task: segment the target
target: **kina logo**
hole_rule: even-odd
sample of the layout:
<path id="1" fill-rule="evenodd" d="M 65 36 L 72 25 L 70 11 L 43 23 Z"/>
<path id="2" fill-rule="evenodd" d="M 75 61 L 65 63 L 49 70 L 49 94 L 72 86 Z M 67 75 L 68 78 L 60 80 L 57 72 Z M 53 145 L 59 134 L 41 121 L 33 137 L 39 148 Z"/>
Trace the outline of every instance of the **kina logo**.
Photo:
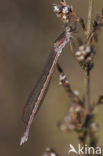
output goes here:
<path id="1" fill-rule="evenodd" d="M 87 145 L 81 146 L 79 143 L 76 151 L 75 147 L 71 144 L 70 143 L 69 148 L 68 154 L 72 154 L 73 153 L 82 155 L 80 154 L 84 155 L 88 154 L 86 155 L 90 154 L 88 155 L 92 154 L 93 155 L 98 155 L 102 154 L 102 148 L 100 147 L 94 147 L 96 148 L 92 147 L 88 147 Z"/>

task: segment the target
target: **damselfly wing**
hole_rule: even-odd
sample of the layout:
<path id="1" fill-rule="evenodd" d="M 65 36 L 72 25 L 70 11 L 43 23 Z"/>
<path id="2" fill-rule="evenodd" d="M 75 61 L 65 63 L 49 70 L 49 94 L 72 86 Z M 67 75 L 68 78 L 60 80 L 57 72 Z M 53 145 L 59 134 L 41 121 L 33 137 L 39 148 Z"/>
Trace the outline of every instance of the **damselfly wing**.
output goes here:
<path id="1" fill-rule="evenodd" d="M 27 119 L 25 121 L 26 125 L 24 133 L 22 138 L 21 139 L 20 145 L 21 145 L 28 140 L 29 131 L 32 123 L 32 121 L 34 117 L 38 111 L 43 100 L 47 91 L 50 81 L 52 77 L 52 75 L 54 71 L 54 69 L 59 57 L 62 52 L 62 50 L 69 41 L 70 41 L 71 37 L 71 32 L 72 28 L 68 26 L 64 32 L 58 37 L 54 43 L 54 46 L 50 54 L 49 55 L 47 62 L 40 77 L 40 78 L 37 83 L 35 87 L 29 97 L 27 103 L 25 107 L 24 113 L 24 117 L 26 116 Z"/>

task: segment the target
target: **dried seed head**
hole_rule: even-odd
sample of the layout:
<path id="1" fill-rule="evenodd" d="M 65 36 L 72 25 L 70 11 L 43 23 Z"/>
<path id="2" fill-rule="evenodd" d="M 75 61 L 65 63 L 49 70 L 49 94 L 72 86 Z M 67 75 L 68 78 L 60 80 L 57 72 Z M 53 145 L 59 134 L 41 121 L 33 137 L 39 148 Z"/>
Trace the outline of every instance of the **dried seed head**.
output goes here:
<path id="1" fill-rule="evenodd" d="M 80 50 L 79 52 L 78 50 L 75 54 L 76 56 L 80 56 L 81 54 Z"/>
<path id="2" fill-rule="evenodd" d="M 82 44 L 79 48 L 80 51 L 83 51 L 85 48 L 84 44 L 83 46 Z"/>
<path id="3" fill-rule="evenodd" d="M 63 8 L 62 11 L 63 14 L 67 14 L 68 12 L 69 11 L 67 6 Z"/>
<path id="4" fill-rule="evenodd" d="M 86 46 L 88 45 L 84 45 L 80 46 L 78 51 L 74 53 L 76 54 L 75 55 L 77 59 L 77 60 L 81 62 L 82 61 L 83 62 L 84 60 L 84 63 L 88 63 L 92 61 L 95 53 L 95 51 L 92 45 Z"/>
<path id="5" fill-rule="evenodd" d="M 97 132 L 99 129 L 99 125 L 97 123 L 93 122 L 93 124 L 92 122 L 90 126 L 93 132 Z"/>
<path id="6" fill-rule="evenodd" d="M 91 57 L 87 57 L 86 62 L 91 62 L 92 61 L 92 57 L 90 56 Z"/>
<path id="7" fill-rule="evenodd" d="M 65 15 L 63 15 L 62 18 L 63 20 L 67 20 L 67 16 Z"/>
<path id="8" fill-rule="evenodd" d="M 66 77 L 66 75 L 62 73 L 61 75 L 60 73 L 59 80 L 59 84 L 62 84 L 62 81 L 65 81 Z"/>
<path id="9" fill-rule="evenodd" d="M 57 124 L 61 131 L 65 131 L 67 128 L 67 124 L 64 122 L 60 122 L 62 121 L 58 122 L 58 124 Z"/>
<path id="10" fill-rule="evenodd" d="M 47 147 L 44 154 L 42 155 L 45 156 L 57 156 L 57 155 L 53 149 L 49 147 Z"/>
<path id="11" fill-rule="evenodd" d="M 71 107 L 70 107 L 68 112 L 64 118 L 62 122 L 61 120 L 58 124 L 58 126 L 62 131 L 69 130 L 73 130 L 77 129 L 80 130 L 82 125 L 81 123 L 84 122 L 85 116 L 83 107 L 82 107 L 76 103 L 74 103 L 76 102 L 72 103 Z"/>
<path id="12" fill-rule="evenodd" d="M 69 130 L 67 131 L 71 130 L 74 130 L 75 129 L 75 125 L 70 121 L 72 120 L 69 120 L 65 121 L 65 119 L 62 121 L 58 122 L 58 127 L 59 127 L 61 131 L 64 131 Z"/>
<path id="13" fill-rule="evenodd" d="M 63 6 L 62 12 L 63 14 L 67 14 L 71 12 L 71 7 L 67 6 L 65 6 L 64 8 Z"/>
<path id="14" fill-rule="evenodd" d="M 87 46 L 85 50 L 87 52 L 85 53 L 90 53 L 91 51 L 91 46 Z"/>
<path id="15" fill-rule="evenodd" d="M 59 77 L 59 85 L 63 84 L 64 83 L 69 84 L 69 80 L 68 82 L 66 75 L 63 73 L 61 73 Z"/>
<path id="16" fill-rule="evenodd" d="M 71 17 L 72 13 L 72 6 L 70 6 L 65 3 L 60 3 L 60 5 L 55 4 L 54 6 L 53 4 L 53 11 L 57 14 L 55 15 L 63 21 L 61 22 L 68 23 Z"/>
<path id="17" fill-rule="evenodd" d="M 61 11 L 61 7 L 57 5 L 53 5 L 53 11 L 56 13 L 60 13 Z"/>
<path id="18" fill-rule="evenodd" d="M 74 90 L 73 93 L 77 96 L 79 96 L 79 92 L 76 90 Z"/>
<path id="19" fill-rule="evenodd" d="M 78 112 L 80 112 L 81 111 L 81 107 L 79 106 L 77 107 L 76 107 L 75 111 Z"/>
<path id="20" fill-rule="evenodd" d="M 84 60 L 84 56 L 79 56 L 81 57 L 77 57 L 78 62 L 79 61 L 83 61 Z"/>

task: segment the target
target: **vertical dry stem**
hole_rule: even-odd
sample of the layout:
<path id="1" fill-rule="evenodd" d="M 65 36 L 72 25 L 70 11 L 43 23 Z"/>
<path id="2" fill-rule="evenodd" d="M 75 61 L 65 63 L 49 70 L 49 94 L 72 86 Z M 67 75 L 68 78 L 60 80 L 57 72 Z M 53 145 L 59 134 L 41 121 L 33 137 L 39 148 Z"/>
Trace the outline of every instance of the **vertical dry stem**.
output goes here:
<path id="1" fill-rule="evenodd" d="M 90 112 L 89 111 L 90 105 L 90 72 L 88 71 L 85 72 L 85 79 L 86 87 L 86 91 L 85 95 L 86 93 L 85 98 L 85 103 L 86 113 Z"/>
<path id="2" fill-rule="evenodd" d="M 90 72 L 88 68 L 85 73 L 86 88 L 86 92 L 85 95 L 86 93 L 85 98 L 85 102 L 86 112 L 88 113 L 90 106 Z M 87 39 L 89 37 L 91 30 L 92 18 L 93 12 L 94 0 L 89 0 L 89 7 L 88 14 L 87 29 Z"/>
<path id="3" fill-rule="evenodd" d="M 92 21 L 93 9 L 94 4 L 94 0 L 89 0 L 89 6 L 88 15 L 87 28 L 87 39 L 90 34 Z"/>

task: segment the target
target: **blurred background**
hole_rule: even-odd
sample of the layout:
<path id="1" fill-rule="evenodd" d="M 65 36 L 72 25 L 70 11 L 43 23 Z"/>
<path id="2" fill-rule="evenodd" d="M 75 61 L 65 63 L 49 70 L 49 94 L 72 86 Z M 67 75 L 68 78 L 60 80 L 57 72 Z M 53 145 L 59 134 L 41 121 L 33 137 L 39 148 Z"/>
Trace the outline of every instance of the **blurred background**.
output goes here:
<path id="1" fill-rule="evenodd" d="M 62 31 L 64 30 L 63 25 L 56 17 L 52 10 L 52 4 L 58 2 L 54 0 L 37 0 L 4 0 L 0 2 L 0 155 L 3 156 L 42 156 L 43 153 L 46 147 L 52 147 L 62 156 L 67 156 L 68 148 L 70 143 L 75 146 L 78 142 L 77 137 L 75 133 L 70 133 L 62 132 L 57 128 L 56 124 L 58 120 L 62 119 L 67 111 L 70 102 L 62 86 L 59 86 L 58 83 L 59 76 L 57 70 L 55 69 L 49 90 L 41 108 L 35 119 L 33 121 L 28 142 L 22 146 L 19 146 L 20 138 L 22 136 L 24 129 L 24 124 L 22 121 L 22 116 L 23 108 L 31 91 L 40 75 L 41 72 L 52 46 L 53 42 Z M 65 46 L 64 53 L 60 56 L 59 62 L 63 68 L 68 77 L 73 89 L 76 89 L 80 91 L 80 95 L 83 96 L 84 88 L 84 81 L 83 77 L 84 75 L 79 66 L 73 57 L 69 49 L 69 46 Z M 98 44 L 96 45 L 97 53 L 95 59 L 95 67 L 92 72 L 91 79 L 91 89 L 92 93 L 91 102 L 96 99 L 99 95 L 103 94 L 103 57 L 102 44 L 103 32 L 101 30 Z M 70 2 L 80 16 L 84 17 L 86 22 L 87 16 L 88 4 L 88 0 L 71 0 Z M 96 134 L 99 138 L 99 145 L 103 144 L 103 106 L 100 106 L 97 115 L 96 120 L 100 126 L 100 131 Z M 95 0 L 94 17 L 103 7 L 103 0 Z"/>

